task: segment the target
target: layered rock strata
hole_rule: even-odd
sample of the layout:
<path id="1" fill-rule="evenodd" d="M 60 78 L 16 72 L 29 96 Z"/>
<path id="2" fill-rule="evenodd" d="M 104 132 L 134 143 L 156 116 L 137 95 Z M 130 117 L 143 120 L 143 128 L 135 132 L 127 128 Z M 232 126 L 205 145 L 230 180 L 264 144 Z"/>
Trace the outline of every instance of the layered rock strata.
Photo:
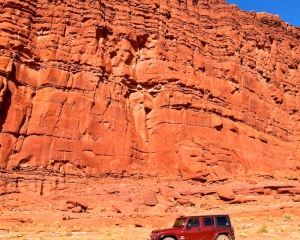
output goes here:
<path id="1" fill-rule="evenodd" d="M 179 176 L 183 179 L 191 179 L 203 181 L 218 181 L 241 175 L 298 176 L 300 167 L 299 156 L 300 125 L 299 104 L 300 30 L 267 13 L 244 12 L 233 5 L 229 6 L 224 0 L 132 0 L 128 1 L 112 0 L 88 0 L 82 1 L 68 0 L 36 1 L 0 0 L 0 168 L 4 171 L 48 173 L 66 175 L 89 176 L 104 176 L 108 175 L 127 176 L 137 175 L 150 176 Z"/>

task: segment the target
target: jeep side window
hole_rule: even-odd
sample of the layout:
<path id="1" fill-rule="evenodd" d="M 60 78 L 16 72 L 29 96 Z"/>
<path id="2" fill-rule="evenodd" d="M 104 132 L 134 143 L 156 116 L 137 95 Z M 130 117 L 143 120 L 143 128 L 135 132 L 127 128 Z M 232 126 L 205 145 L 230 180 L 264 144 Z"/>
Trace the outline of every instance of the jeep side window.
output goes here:
<path id="1" fill-rule="evenodd" d="M 204 226 L 213 226 L 214 224 L 214 219 L 210 217 L 205 217 L 207 218 L 203 218 Z"/>
<path id="2" fill-rule="evenodd" d="M 228 227 L 230 225 L 227 217 L 225 216 L 219 216 L 217 217 L 216 218 L 217 222 L 217 226 L 227 226 Z"/>
<path id="3" fill-rule="evenodd" d="M 200 225 L 200 223 L 199 218 L 193 218 L 189 219 L 188 223 L 188 227 L 199 227 Z"/>

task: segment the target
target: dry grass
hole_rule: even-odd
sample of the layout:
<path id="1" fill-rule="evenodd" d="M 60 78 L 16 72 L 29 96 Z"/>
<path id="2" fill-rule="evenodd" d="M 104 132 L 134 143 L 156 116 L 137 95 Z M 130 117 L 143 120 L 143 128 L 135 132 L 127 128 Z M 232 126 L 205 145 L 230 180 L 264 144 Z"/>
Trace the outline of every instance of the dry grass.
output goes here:
<path id="1" fill-rule="evenodd" d="M 276 239 L 280 240 L 287 239 L 300 239 L 300 229 L 298 221 L 299 217 L 295 217 L 294 215 L 290 214 L 285 214 L 281 217 L 266 216 L 258 217 L 253 216 L 249 217 L 245 217 L 235 218 L 232 221 L 235 227 L 236 239 L 255 239 L 259 240 L 266 239 Z"/>
<path id="2" fill-rule="evenodd" d="M 131 226 L 127 227 L 97 227 L 81 228 L 75 226 L 71 229 L 64 227 L 57 227 L 57 222 L 52 225 L 48 226 L 47 230 L 44 225 L 40 224 L 27 227 L 17 226 L 10 228 L 9 230 L 0 232 L 0 239 L 9 239 L 32 240 L 66 240 L 70 239 L 79 240 L 86 240 L 90 239 L 101 240 L 117 240 L 121 239 L 126 240 L 126 239 L 135 240 L 145 240 L 149 235 L 152 229 L 150 228 L 139 228 Z"/>

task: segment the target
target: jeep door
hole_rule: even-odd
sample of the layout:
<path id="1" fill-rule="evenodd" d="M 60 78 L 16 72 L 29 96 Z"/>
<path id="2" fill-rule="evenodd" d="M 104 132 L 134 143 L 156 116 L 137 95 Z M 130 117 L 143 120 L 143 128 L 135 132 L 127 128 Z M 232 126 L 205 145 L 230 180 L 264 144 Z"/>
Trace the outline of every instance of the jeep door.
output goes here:
<path id="1" fill-rule="evenodd" d="M 206 217 L 201 217 L 201 221 L 200 222 L 202 226 L 202 239 L 200 240 L 211 240 L 215 239 L 216 233 L 216 227 L 214 217 L 210 216 L 204 216 Z"/>
<path id="2" fill-rule="evenodd" d="M 185 234 L 185 240 L 202 240 L 202 229 L 200 227 L 200 221 L 199 217 L 192 217 L 191 219 L 190 217 L 186 226 L 184 236 Z"/>

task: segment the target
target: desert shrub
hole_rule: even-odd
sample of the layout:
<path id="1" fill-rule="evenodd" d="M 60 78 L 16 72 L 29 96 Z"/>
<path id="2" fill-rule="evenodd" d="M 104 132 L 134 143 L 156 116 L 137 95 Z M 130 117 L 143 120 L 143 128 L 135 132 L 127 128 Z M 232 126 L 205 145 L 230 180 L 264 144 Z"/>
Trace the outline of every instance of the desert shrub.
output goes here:
<path id="1" fill-rule="evenodd" d="M 257 231 L 257 233 L 267 233 L 268 231 L 267 226 L 264 226 L 260 227 Z"/>
<path id="2" fill-rule="evenodd" d="M 275 221 L 275 218 L 272 216 L 270 216 L 266 218 L 267 220 L 271 221 Z"/>
<path id="3" fill-rule="evenodd" d="M 284 217 L 282 218 L 289 220 L 293 220 L 294 216 L 291 214 L 286 214 L 282 216 Z"/>
<path id="4" fill-rule="evenodd" d="M 73 235 L 72 232 L 73 231 L 67 230 L 65 236 L 72 236 Z"/>
<path id="5" fill-rule="evenodd" d="M 286 229 L 282 228 L 279 230 L 282 232 L 286 232 Z"/>

